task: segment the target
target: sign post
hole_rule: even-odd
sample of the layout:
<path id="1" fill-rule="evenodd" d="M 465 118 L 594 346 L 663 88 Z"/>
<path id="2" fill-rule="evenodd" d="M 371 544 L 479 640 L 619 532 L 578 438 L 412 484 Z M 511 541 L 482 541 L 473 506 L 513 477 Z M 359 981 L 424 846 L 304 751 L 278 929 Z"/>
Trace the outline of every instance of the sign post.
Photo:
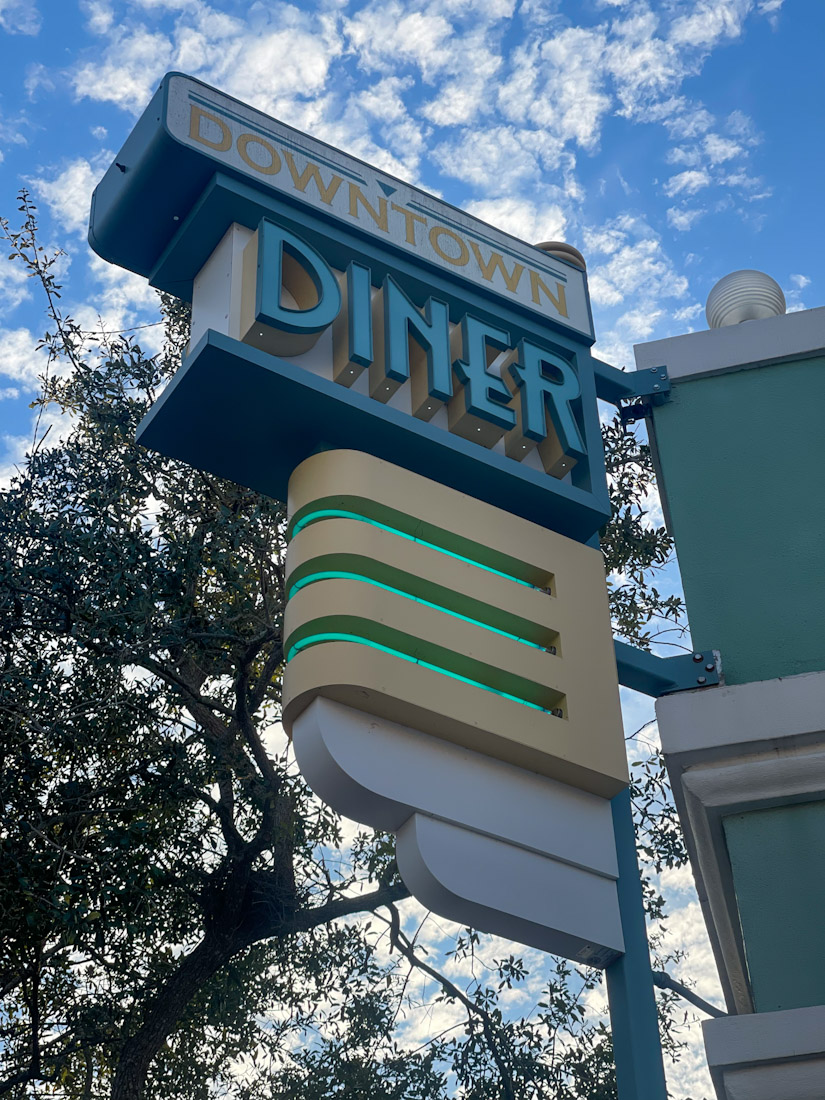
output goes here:
<path id="1" fill-rule="evenodd" d="M 399 870 L 414 896 L 440 914 L 607 970 L 621 1100 L 665 1100 L 665 1091 L 630 809 L 614 647 L 601 556 L 593 544 L 610 513 L 596 400 L 640 395 L 638 384 L 590 356 L 594 339 L 584 267 L 535 248 L 183 75 L 169 73 L 94 194 L 89 238 L 99 255 L 192 302 L 192 338 L 181 367 L 138 430 L 144 445 L 289 503 L 283 720 L 305 776 L 321 798 L 360 822 L 396 832 Z"/>

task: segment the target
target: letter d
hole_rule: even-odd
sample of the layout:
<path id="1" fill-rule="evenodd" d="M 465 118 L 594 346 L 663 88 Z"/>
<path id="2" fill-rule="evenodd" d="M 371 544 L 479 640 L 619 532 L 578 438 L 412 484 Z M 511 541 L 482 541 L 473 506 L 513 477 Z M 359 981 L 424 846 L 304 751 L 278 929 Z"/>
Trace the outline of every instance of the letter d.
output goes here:
<path id="1" fill-rule="evenodd" d="M 339 285 L 332 271 L 322 256 L 306 241 L 271 221 L 263 218 L 258 227 L 257 284 L 255 317 L 258 322 L 284 335 L 279 340 L 280 354 L 299 354 L 313 345 L 322 331 L 332 324 L 341 309 L 342 301 Z"/>
<path id="2" fill-rule="evenodd" d="M 226 123 L 212 113 L 206 111 L 194 104 L 191 104 L 189 137 L 216 151 L 224 152 L 230 149 L 232 142 L 232 135 Z M 201 135 L 201 123 L 203 118 L 220 128 L 221 138 L 218 142 Z"/>

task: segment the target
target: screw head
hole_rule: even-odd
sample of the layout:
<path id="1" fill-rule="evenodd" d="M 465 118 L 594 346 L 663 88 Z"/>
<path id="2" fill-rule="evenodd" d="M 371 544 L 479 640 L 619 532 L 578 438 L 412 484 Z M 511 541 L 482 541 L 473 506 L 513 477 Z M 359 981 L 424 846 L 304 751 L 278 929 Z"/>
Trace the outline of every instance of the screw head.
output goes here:
<path id="1" fill-rule="evenodd" d="M 657 373 L 655 372 L 659 369 L 655 367 L 651 368 L 650 369 L 651 373 Z"/>
<path id="2" fill-rule="evenodd" d="M 707 682 L 707 678 L 705 676 L 701 676 L 697 678 L 697 684 L 702 685 L 706 683 Z"/>
<path id="3" fill-rule="evenodd" d="M 715 665 L 713 664 L 709 663 L 705 665 L 705 670 L 709 672 L 711 672 L 715 671 Z"/>
<path id="4" fill-rule="evenodd" d="M 659 390 L 660 388 L 659 384 L 654 384 L 653 389 L 655 390 Z"/>
<path id="5" fill-rule="evenodd" d="M 703 655 L 700 653 L 694 653 L 693 656 L 693 661 L 697 663 L 701 662 L 703 659 Z"/>

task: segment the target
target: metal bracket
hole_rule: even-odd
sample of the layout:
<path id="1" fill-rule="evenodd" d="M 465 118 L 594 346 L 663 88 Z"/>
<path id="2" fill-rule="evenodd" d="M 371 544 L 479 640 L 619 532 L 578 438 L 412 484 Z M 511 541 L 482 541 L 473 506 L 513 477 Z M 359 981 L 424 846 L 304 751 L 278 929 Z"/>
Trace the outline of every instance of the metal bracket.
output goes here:
<path id="1" fill-rule="evenodd" d="M 656 698 L 676 692 L 719 685 L 721 662 L 717 651 L 709 650 L 662 658 L 614 639 L 619 683 L 624 686 Z"/>
<path id="2" fill-rule="evenodd" d="M 666 366 L 655 367 L 643 370 L 629 371 L 622 371 L 593 357 L 597 396 L 619 407 L 622 424 L 630 424 L 651 414 L 653 406 L 662 404 L 670 399 L 671 385 Z M 623 401 L 634 401 L 631 405 L 624 407 L 619 403 Z"/>

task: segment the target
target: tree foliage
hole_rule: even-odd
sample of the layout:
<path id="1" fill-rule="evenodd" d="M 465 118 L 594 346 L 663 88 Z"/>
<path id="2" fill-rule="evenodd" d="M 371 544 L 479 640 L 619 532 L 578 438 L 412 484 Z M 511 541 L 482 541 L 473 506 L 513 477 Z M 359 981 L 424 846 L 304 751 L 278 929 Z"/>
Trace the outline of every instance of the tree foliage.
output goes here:
<path id="1" fill-rule="evenodd" d="M 0 637 L 2 641 L 0 775 L 0 1096 L 130 1100 L 149 1095 L 184 1100 L 214 1096 L 434 1100 L 459 1093 L 473 1100 L 528 1098 L 611 1100 L 615 1095 L 609 1032 L 583 1007 L 599 976 L 557 963 L 531 1016 L 518 1020 L 508 1008 L 507 992 L 529 978 L 517 957 L 482 964 L 475 932 L 458 938 L 446 967 L 452 978 L 433 967 L 404 924 L 406 890 L 398 877 L 389 838 L 364 831 L 352 839 L 337 816 L 314 799 L 296 772 L 278 728 L 285 518 L 282 505 L 135 445 L 135 429 L 179 360 L 187 329 L 186 307 L 168 297 L 161 302 L 168 339 L 163 354 L 147 357 L 130 334 L 86 334 L 62 309 L 54 262 L 37 241 L 34 209 L 23 195 L 21 230 L 3 227 L 12 255 L 42 286 L 50 325 L 42 343 L 50 364 L 38 399 L 38 436 L 0 501 Z M 612 593 L 619 627 L 630 639 L 643 640 L 650 616 L 678 611 L 649 587 L 648 575 L 669 553 L 665 533 L 646 525 L 639 506 L 650 479 L 646 453 L 638 440 L 606 429 L 617 517 L 605 533 L 608 562 L 625 577 Z M 657 822 L 672 820 L 660 773 L 639 786 L 651 860 L 679 861 L 679 844 L 661 845 Z M 458 1022 L 417 1047 L 404 1040 L 404 1020 L 444 1001 L 461 1008 Z"/>

